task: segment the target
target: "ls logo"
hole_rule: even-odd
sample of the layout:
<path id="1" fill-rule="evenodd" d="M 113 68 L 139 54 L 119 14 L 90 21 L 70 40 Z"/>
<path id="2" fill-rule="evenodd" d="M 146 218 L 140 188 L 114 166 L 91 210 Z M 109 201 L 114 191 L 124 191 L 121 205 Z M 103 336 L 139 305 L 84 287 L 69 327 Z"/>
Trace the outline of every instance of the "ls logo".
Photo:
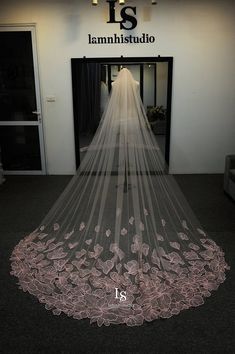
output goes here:
<path id="1" fill-rule="evenodd" d="M 120 300 L 121 302 L 126 300 L 126 291 L 121 291 L 119 294 L 118 288 L 115 288 L 115 298 Z"/>
<path id="2" fill-rule="evenodd" d="M 130 30 L 134 29 L 137 25 L 137 19 L 133 16 L 127 13 L 126 11 L 129 9 L 135 16 L 136 14 L 136 7 L 127 6 L 121 9 L 123 10 L 120 11 L 120 15 L 122 19 L 121 21 L 117 21 L 115 15 L 115 3 L 118 1 L 116 0 L 107 0 L 107 1 L 109 4 L 109 21 L 106 22 L 109 23 L 120 23 L 120 29 Z M 126 22 L 130 22 L 131 24 L 131 26 L 126 26 Z"/>

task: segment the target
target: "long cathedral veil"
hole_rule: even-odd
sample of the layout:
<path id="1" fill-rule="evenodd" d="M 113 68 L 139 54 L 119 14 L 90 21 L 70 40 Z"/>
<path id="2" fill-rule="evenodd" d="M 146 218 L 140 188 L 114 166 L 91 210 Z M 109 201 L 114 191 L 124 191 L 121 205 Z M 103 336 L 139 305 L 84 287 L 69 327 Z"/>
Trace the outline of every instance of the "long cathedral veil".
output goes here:
<path id="1" fill-rule="evenodd" d="M 125 323 L 130 326 L 141 325 L 144 320 L 149 321 L 159 318 L 168 318 L 184 309 L 201 305 L 204 301 L 225 279 L 225 270 L 230 268 L 225 261 L 223 252 L 208 236 L 197 221 L 173 177 L 167 173 L 164 159 L 149 125 L 139 93 L 138 84 L 126 68 L 120 71 L 113 85 L 110 98 L 97 131 L 77 172 L 65 190 L 37 229 L 23 239 L 15 248 L 11 256 L 12 274 L 17 277 L 20 288 L 36 296 L 45 307 L 56 315 L 63 313 L 76 319 L 89 318 L 91 323 L 96 322 L 99 326 L 104 325 Z"/>

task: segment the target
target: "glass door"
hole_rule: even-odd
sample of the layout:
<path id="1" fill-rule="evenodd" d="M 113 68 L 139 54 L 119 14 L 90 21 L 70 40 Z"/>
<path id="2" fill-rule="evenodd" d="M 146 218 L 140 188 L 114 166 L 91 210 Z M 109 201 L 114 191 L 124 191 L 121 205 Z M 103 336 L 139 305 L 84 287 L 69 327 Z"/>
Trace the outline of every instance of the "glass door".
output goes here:
<path id="1" fill-rule="evenodd" d="M 0 141 L 1 155 L 4 174 L 45 174 L 46 170 L 45 165 L 45 158 L 43 136 L 40 95 L 35 34 L 35 29 L 33 26 L 19 27 L 12 26 L 8 27 L 4 26 L 0 27 L 0 131 Z"/>

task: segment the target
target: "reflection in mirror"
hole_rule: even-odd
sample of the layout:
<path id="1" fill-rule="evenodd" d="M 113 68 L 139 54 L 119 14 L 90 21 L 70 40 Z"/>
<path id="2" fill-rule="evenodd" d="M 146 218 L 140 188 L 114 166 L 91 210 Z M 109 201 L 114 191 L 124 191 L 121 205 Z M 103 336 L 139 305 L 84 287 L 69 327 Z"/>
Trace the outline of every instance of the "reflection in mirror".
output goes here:
<path id="1" fill-rule="evenodd" d="M 171 96 L 172 82 L 172 58 L 158 58 L 109 58 L 103 59 L 99 58 L 93 59 L 72 59 L 73 106 L 74 110 L 75 143 L 76 149 L 76 163 L 78 167 L 95 133 L 109 99 L 110 94 L 112 87 L 112 82 L 114 82 L 119 72 L 123 67 L 127 67 L 131 72 L 135 80 L 139 82 L 140 95 L 144 105 L 147 117 L 158 144 L 168 165 L 169 163 L 170 139 Z"/>

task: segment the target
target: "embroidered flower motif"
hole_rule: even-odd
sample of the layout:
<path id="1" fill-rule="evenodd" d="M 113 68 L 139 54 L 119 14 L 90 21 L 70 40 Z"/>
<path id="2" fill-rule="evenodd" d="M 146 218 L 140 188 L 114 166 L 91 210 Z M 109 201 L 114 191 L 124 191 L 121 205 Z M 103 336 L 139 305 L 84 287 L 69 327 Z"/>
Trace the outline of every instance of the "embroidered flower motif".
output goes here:
<path id="1" fill-rule="evenodd" d="M 94 252 L 88 252 L 88 256 L 91 258 L 93 258 L 97 259 L 99 257 L 103 250 L 103 247 L 101 245 L 97 244 L 94 246 Z"/>
<path id="2" fill-rule="evenodd" d="M 189 228 L 188 228 L 186 220 L 182 220 L 182 225 L 185 229 L 189 230 Z"/>
<path id="3" fill-rule="evenodd" d="M 148 211 L 146 211 L 148 210 L 144 208 L 144 215 L 147 216 L 149 215 Z"/>
<path id="4" fill-rule="evenodd" d="M 169 242 L 170 246 L 178 250 L 180 249 L 180 244 L 177 242 Z"/>
<path id="5" fill-rule="evenodd" d="M 114 281 L 119 284 L 122 282 L 122 278 L 118 273 L 113 271 L 113 272 L 110 273 L 110 278 Z"/>
<path id="6" fill-rule="evenodd" d="M 85 258 L 81 258 L 78 262 L 78 260 L 74 260 L 71 262 L 73 266 L 74 265 L 77 269 L 78 270 L 80 270 L 81 266 L 84 265 L 85 261 Z M 72 276 L 72 280 L 74 281 L 74 279 Z"/>
<path id="7" fill-rule="evenodd" d="M 70 233 L 66 233 L 64 237 L 64 239 L 68 240 L 74 232 L 74 231 L 73 229 Z"/>
<path id="8" fill-rule="evenodd" d="M 107 230 L 106 231 L 106 235 L 108 238 L 111 234 L 111 230 L 109 229 Z"/>
<path id="9" fill-rule="evenodd" d="M 117 243 L 111 243 L 110 246 L 110 248 L 109 248 L 112 253 L 115 253 L 119 248 Z"/>
<path id="10" fill-rule="evenodd" d="M 203 298 L 201 297 L 203 296 L 196 295 L 198 296 L 194 296 L 192 300 L 190 302 L 192 306 L 196 307 L 202 305 L 204 302 Z"/>
<path id="11" fill-rule="evenodd" d="M 61 310 L 57 309 L 55 309 L 51 312 L 53 312 L 53 314 L 57 316 L 61 314 Z"/>
<path id="12" fill-rule="evenodd" d="M 131 244 L 131 249 L 132 253 L 136 253 L 136 252 L 140 251 L 141 247 L 142 238 L 138 235 L 135 235 L 133 238 L 133 242 L 135 243 Z"/>
<path id="13" fill-rule="evenodd" d="M 162 225 L 164 228 L 166 224 L 166 221 L 163 219 L 161 219 Z"/>
<path id="14" fill-rule="evenodd" d="M 145 229 L 144 224 L 141 222 L 140 221 L 139 227 L 140 231 L 144 231 Z"/>
<path id="15" fill-rule="evenodd" d="M 83 222 L 80 223 L 79 231 L 82 231 L 85 227 L 85 223 Z"/>
<path id="16" fill-rule="evenodd" d="M 133 225 L 134 219 L 134 217 L 132 215 L 129 220 L 129 224 Z"/>
<path id="17" fill-rule="evenodd" d="M 208 250 L 200 252 L 200 255 L 206 260 L 210 260 L 214 258 L 214 254 L 211 250 Z"/>
<path id="18" fill-rule="evenodd" d="M 83 278 L 90 274 L 91 272 L 91 270 L 89 269 L 80 269 L 79 271 L 79 275 Z"/>
<path id="19" fill-rule="evenodd" d="M 176 234 L 178 234 L 178 235 L 181 240 L 189 240 L 189 237 L 184 233 L 180 232 Z"/>
<path id="20" fill-rule="evenodd" d="M 65 266 L 68 261 L 69 260 L 65 260 L 61 259 L 59 260 L 55 260 L 53 261 L 53 265 L 55 269 L 55 270 L 60 272 L 63 271 L 63 270 Z"/>
<path id="21" fill-rule="evenodd" d="M 80 250 L 82 251 L 77 251 L 75 254 L 75 256 L 78 260 L 79 259 L 84 256 L 87 252 L 85 249 Z"/>
<path id="22" fill-rule="evenodd" d="M 43 260 L 38 263 L 37 262 L 37 267 L 42 268 L 49 266 L 51 263 L 51 262 L 45 259 L 46 260 Z"/>
<path id="23" fill-rule="evenodd" d="M 94 277 L 98 277 L 103 274 L 99 271 L 94 267 L 93 267 L 91 271 L 91 273 Z"/>
<path id="24" fill-rule="evenodd" d="M 92 243 L 92 239 L 89 239 L 84 242 L 88 245 L 90 245 Z"/>
<path id="25" fill-rule="evenodd" d="M 59 243 L 54 244 L 56 243 L 50 243 L 49 246 L 45 252 L 48 252 L 53 250 L 64 244 L 64 242 L 57 242 Z M 37 248 L 41 249 L 39 248 L 41 248 L 41 244 L 39 242 L 39 246 L 37 243 Z"/>
<path id="26" fill-rule="evenodd" d="M 98 224 L 95 228 L 95 232 L 98 233 L 100 230 L 100 226 Z"/>
<path id="27" fill-rule="evenodd" d="M 76 243 L 69 243 L 52 238 L 46 242 L 35 240 L 41 232 L 35 232 L 21 241 L 15 248 L 11 257 L 12 275 L 18 277 L 20 288 L 35 295 L 40 301 L 45 303 L 45 307 L 56 315 L 64 313 L 77 319 L 90 318 L 91 323 L 96 322 L 98 326 L 125 323 L 129 325 L 141 325 L 144 320 L 150 321 L 156 318 L 167 318 L 177 314 L 182 310 L 200 305 L 204 302 L 203 298 L 210 296 L 211 291 L 217 289 L 219 284 L 225 280 L 225 270 L 230 268 L 225 261 L 223 252 L 212 239 L 201 239 L 200 247 L 196 243 L 182 244 L 190 249 L 189 253 L 184 251 L 181 259 L 178 249 L 179 242 L 170 242 L 169 245 L 177 250 L 169 252 L 168 247 L 158 247 L 153 249 L 146 243 L 142 243 L 143 239 L 140 235 L 135 235 L 131 246 L 136 253 L 133 259 L 128 258 L 130 254 L 125 255 L 118 243 L 111 243 L 109 248 L 112 255 L 107 260 L 108 252 L 104 252 L 104 260 L 100 257 L 103 250 L 102 245 L 96 244 L 93 252 L 88 252 L 84 249 L 74 252 L 66 252 L 69 245 L 74 247 Z M 113 296 L 115 288 L 127 291 L 127 299 L 125 303 L 120 308 L 120 301 Z M 139 260 L 141 253 L 149 258 Z M 179 233 L 185 240 L 189 238 L 183 233 Z M 74 254 L 73 260 L 70 255 Z M 200 248 L 204 250 L 199 253 Z"/>
<path id="28" fill-rule="evenodd" d="M 24 238 L 24 242 L 28 243 L 34 240 L 35 240 L 38 235 L 38 233 L 36 229 L 35 231 L 34 231 Z"/>
<path id="29" fill-rule="evenodd" d="M 138 243 L 142 242 L 142 237 L 141 236 L 136 234 L 135 236 L 134 234 L 133 241 L 133 242 Z"/>
<path id="30" fill-rule="evenodd" d="M 48 260 L 49 258 L 50 260 L 63 258 L 67 256 L 67 253 L 63 251 L 63 247 L 60 248 L 48 253 L 47 256 Z"/>
<path id="31" fill-rule="evenodd" d="M 48 234 L 42 233 L 37 237 L 41 240 L 44 239 L 47 235 L 48 237 Z"/>
<path id="32" fill-rule="evenodd" d="M 151 270 L 151 265 L 150 267 L 149 263 L 144 263 L 143 266 L 143 272 L 147 273 L 150 268 Z"/>
<path id="33" fill-rule="evenodd" d="M 124 264 L 124 266 L 128 271 L 128 273 L 132 275 L 136 275 L 138 272 L 138 262 L 136 260 L 132 260 L 128 262 L 126 263 L 128 264 Z"/>
<path id="34" fill-rule="evenodd" d="M 49 239 L 46 243 L 46 247 L 50 246 L 48 245 L 55 241 L 56 238 L 55 237 L 51 239 Z"/>
<path id="35" fill-rule="evenodd" d="M 121 231 L 121 235 L 123 235 L 123 236 L 127 234 L 128 230 L 127 232 L 127 229 L 123 228 Z"/>
<path id="36" fill-rule="evenodd" d="M 142 252 L 144 256 L 147 256 L 149 251 L 149 245 L 148 245 L 144 243 L 142 245 Z"/>
<path id="37" fill-rule="evenodd" d="M 163 235 L 162 237 L 160 234 L 159 234 L 156 235 L 158 241 L 164 241 Z"/>
<path id="38" fill-rule="evenodd" d="M 53 225 L 54 231 L 57 231 L 60 227 L 58 223 L 56 223 Z"/>
<path id="39" fill-rule="evenodd" d="M 108 274 L 114 266 L 114 262 L 112 260 L 108 260 L 104 262 L 100 259 L 98 259 L 97 262 L 97 268 L 102 269 L 102 270 L 104 274 Z"/>
<path id="40" fill-rule="evenodd" d="M 65 266 L 65 270 L 68 272 L 72 272 L 74 268 L 72 264 L 66 264 Z"/>
<path id="41" fill-rule="evenodd" d="M 46 242 L 42 242 L 41 241 L 37 242 L 34 246 L 34 249 L 38 251 L 36 252 L 42 252 L 46 250 L 47 248 L 46 244 L 44 243 Z M 63 244 L 63 242 L 60 243 Z"/>
<path id="42" fill-rule="evenodd" d="M 182 259 L 179 254 L 175 252 L 172 252 L 168 254 L 168 259 L 169 259 L 171 263 L 184 265 L 185 263 Z"/>
<path id="43" fill-rule="evenodd" d="M 184 255 L 186 259 L 191 260 L 199 259 L 199 258 L 196 252 L 192 251 L 186 252 L 187 251 L 183 252 L 183 256 Z"/>
<path id="44" fill-rule="evenodd" d="M 76 243 L 70 243 L 69 242 L 68 247 L 71 249 L 75 248 L 78 244 L 78 242 L 74 242 Z"/>
<path id="45" fill-rule="evenodd" d="M 206 234 L 202 229 L 198 228 L 197 229 L 197 230 L 201 235 L 206 236 Z"/>
<path id="46" fill-rule="evenodd" d="M 124 253 L 120 248 L 119 248 L 117 243 L 114 243 L 110 244 L 110 251 L 119 257 L 120 261 L 121 260 L 123 259 L 125 254 Z"/>
<path id="47" fill-rule="evenodd" d="M 199 246 L 193 243 L 189 243 L 188 246 L 190 248 L 194 250 L 195 251 L 197 251 L 201 248 Z"/>

